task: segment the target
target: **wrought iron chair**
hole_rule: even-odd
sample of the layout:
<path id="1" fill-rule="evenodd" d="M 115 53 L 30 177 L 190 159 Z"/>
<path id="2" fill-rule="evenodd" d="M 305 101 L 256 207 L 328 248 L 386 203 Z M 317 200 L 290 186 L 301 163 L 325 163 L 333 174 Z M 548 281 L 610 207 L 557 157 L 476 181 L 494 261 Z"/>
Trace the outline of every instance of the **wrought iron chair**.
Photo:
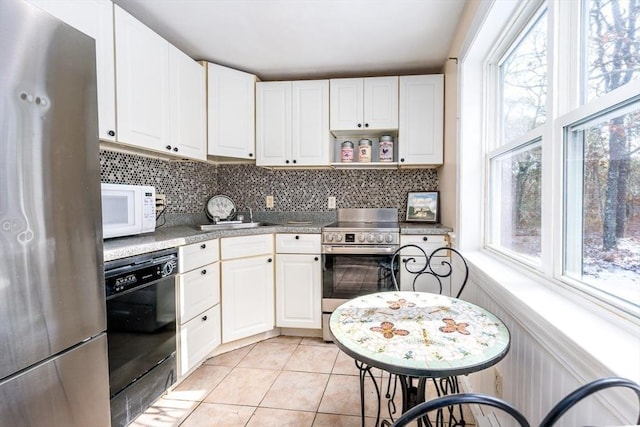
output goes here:
<path id="1" fill-rule="evenodd" d="M 635 392 L 638 398 L 638 406 L 639 412 L 636 424 L 640 426 L 640 385 L 630 380 L 617 377 L 609 377 L 596 380 L 580 387 L 562 399 L 559 403 L 554 406 L 541 423 L 539 427 L 549 427 L 555 424 L 561 416 L 565 414 L 568 410 L 580 401 L 588 396 L 604 389 L 616 387 L 630 388 Z"/>
<path id="2" fill-rule="evenodd" d="M 454 296 L 458 299 L 465 288 L 469 275 L 469 267 L 461 253 L 455 249 L 448 247 L 438 247 L 428 255 L 423 248 L 415 244 L 407 244 L 398 248 L 392 256 L 390 266 L 392 282 L 396 291 L 401 290 L 396 276 L 400 274 L 400 269 L 403 268 L 413 276 L 411 289 L 415 291 L 424 291 L 424 288 L 419 289 L 415 286 L 426 278 L 430 279 L 431 285 L 427 290 L 441 294 L 445 290 L 443 286 L 443 279 L 448 279 L 452 282 L 454 270 L 452 263 L 456 258 L 460 261 L 461 279 Z M 432 378 L 438 396 L 460 393 L 458 377 Z M 388 380 L 387 389 L 385 396 L 388 400 L 388 409 L 391 416 L 396 412 L 394 400 L 397 389 L 398 376 L 390 375 Z M 420 379 L 417 386 L 413 386 L 413 379 L 407 379 L 408 383 L 406 386 L 418 393 L 424 393 L 426 388 L 424 379 Z M 459 418 L 454 416 L 453 407 L 450 407 L 450 422 L 464 424 L 464 419 L 461 406 L 459 406 Z M 419 255 L 401 255 L 402 252 L 410 248 L 415 250 Z M 419 258 L 424 257 L 424 266 Z M 452 290 L 454 284 L 450 283 Z"/>
<path id="3" fill-rule="evenodd" d="M 400 417 L 395 422 L 392 427 L 403 427 L 408 425 L 413 421 L 420 420 L 424 422 L 426 426 L 431 426 L 431 421 L 427 418 L 427 414 L 431 411 L 446 408 L 451 408 L 456 405 L 477 404 L 491 406 L 499 409 L 508 414 L 522 427 L 529 427 L 530 425 L 524 415 L 506 401 L 488 395 L 469 393 L 459 394 L 444 396 L 422 403 L 408 410 Z M 448 425 L 461 425 L 456 423 Z"/>

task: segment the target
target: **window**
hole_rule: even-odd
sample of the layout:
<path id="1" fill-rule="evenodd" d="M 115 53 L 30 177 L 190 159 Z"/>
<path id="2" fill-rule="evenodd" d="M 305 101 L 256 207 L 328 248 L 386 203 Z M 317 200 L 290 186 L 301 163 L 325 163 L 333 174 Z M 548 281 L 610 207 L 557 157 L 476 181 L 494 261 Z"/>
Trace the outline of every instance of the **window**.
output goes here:
<path id="1" fill-rule="evenodd" d="M 546 35 L 547 14 L 544 8 L 539 10 L 533 22 L 517 35 L 498 62 L 500 111 L 499 126 L 501 131 L 496 143 L 496 149 L 489 153 L 490 183 L 489 244 L 529 263 L 539 264 L 541 254 L 541 184 L 542 170 L 541 153 L 541 139 L 547 117 L 547 39 Z"/>
<path id="2" fill-rule="evenodd" d="M 619 106 L 588 120 L 567 127 L 565 146 L 565 249 L 564 274 L 591 287 L 623 300 L 639 303 L 640 289 L 640 101 L 624 106 Z"/>
<path id="3" fill-rule="evenodd" d="M 524 1 L 496 42 L 494 50 L 486 58 L 488 95 L 484 117 L 487 141 L 485 145 L 487 186 L 485 242 L 488 247 L 532 268 L 554 281 L 564 283 L 640 318 L 640 0 L 548 0 L 538 6 Z"/>
<path id="4" fill-rule="evenodd" d="M 589 0 L 584 2 L 583 11 L 583 25 L 585 36 L 581 46 L 584 53 L 582 62 L 583 88 L 582 98 L 587 102 L 605 94 L 632 81 L 640 79 L 640 5 L 637 0 Z"/>

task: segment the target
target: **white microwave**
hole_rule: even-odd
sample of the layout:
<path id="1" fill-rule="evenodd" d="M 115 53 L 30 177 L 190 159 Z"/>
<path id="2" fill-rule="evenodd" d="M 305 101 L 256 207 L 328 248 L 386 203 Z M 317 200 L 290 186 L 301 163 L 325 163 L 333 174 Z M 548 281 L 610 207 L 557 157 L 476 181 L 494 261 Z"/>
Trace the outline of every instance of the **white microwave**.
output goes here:
<path id="1" fill-rule="evenodd" d="M 151 186 L 129 185 L 101 183 L 101 190 L 103 234 L 103 238 L 108 238 L 140 234 L 155 231 L 156 218 L 155 203 L 155 188 Z"/>

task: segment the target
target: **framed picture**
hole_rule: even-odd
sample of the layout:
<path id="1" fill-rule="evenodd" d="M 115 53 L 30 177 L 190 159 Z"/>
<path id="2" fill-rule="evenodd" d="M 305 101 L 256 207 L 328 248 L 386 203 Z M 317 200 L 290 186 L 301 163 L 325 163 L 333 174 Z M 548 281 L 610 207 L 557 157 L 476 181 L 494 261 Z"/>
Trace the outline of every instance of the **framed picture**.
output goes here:
<path id="1" fill-rule="evenodd" d="M 411 221 L 433 223 L 439 223 L 439 192 L 435 191 L 431 192 L 409 192 L 407 199 L 407 211 L 406 220 Z"/>

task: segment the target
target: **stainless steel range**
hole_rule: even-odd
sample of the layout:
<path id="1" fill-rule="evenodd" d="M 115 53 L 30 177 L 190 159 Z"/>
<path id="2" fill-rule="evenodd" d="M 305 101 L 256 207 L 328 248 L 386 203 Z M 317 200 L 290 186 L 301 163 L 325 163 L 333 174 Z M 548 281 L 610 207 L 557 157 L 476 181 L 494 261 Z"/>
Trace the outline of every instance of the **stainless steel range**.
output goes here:
<path id="1" fill-rule="evenodd" d="M 323 286 L 322 308 L 323 312 L 323 338 L 326 342 L 332 340 L 328 327 L 329 318 L 334 309 L 348 300 L 361 295 L 392 289 L 390 260 L 393 254 L 399 247 L 398 210 L 394 208 L 364 209 L 339 209 L 337 213 L 337 222 L 322 228 Z"/>

